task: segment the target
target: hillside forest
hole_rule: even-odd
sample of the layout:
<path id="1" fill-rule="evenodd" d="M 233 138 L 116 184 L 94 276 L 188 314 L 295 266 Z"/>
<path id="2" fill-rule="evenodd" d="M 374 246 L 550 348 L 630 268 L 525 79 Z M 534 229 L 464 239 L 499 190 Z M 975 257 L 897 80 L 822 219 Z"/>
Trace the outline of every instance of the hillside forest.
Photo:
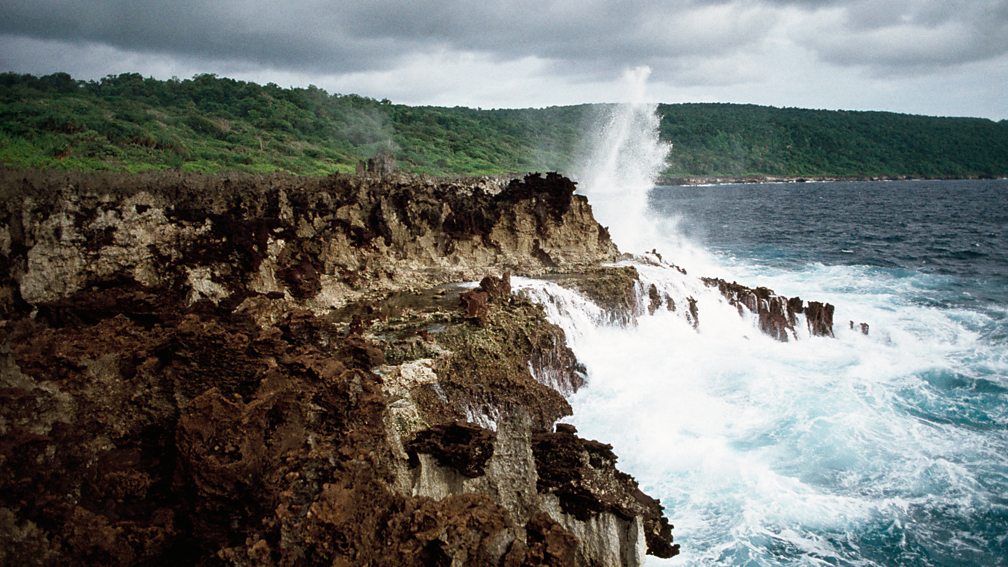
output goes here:
<path id="1" fill-rule="evenodd" d="M 158 80 L 131 73 L 85 82 L 62 72 L 41 77 L 3 72 L 0 76 L 0 166 L 12 168 L 135 171 L 172 169 L 203 172 L 284 172 L 314 175 L 353 171 L 358 161 L 382 152 L 391 152 L 402 170 L 441 175 L 486 175 L 548 170 L 569 171 L 584 153 L 582 144 L 608 105 L 584 105 L 527 109 L 486 109 L 410 106 L 349 94 L 332 94 L 316 87 L 286 88 L 273 84 L 262 85 L 206 74 L 187 79 Z M 662 176 L 840 176 L 991 177 L 1008 175 L 1008 122 L 976 118 L 931 117 L 882 112 L 814 110 L 733 104 L 659 104 L 660 137 L 673 145 Z"/>

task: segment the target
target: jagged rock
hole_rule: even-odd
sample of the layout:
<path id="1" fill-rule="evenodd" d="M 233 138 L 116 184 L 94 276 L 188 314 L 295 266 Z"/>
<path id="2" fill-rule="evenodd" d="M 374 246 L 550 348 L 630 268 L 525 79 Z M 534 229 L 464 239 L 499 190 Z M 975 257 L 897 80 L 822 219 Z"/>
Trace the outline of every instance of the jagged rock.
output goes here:
<path id="1" fill-rule="evenodd" d="M 512 289 L 510 279 L 510 272 L 505 272 L 499 279 L 492 276 L 487 276 L 482 279 L 480 283 L 480 288 L 488 294 L 489 299 L 496 301 L 506 300 L 510 297 Z"/>
<path id="2" fill-rule="evenodd" d="M 485 291 L 481 289 L 473 289 L 460 294 L 460 306 L 467 318 L 476 320 L 481 324 L 486 325 L 489 314 L 489 294 Z"/>
<path id="3" fill-rule="evenodd" d="M 489 276 L 484 277 L 478 288 L 464 292 L 460 296 L 460 305 L 467 318 L 477 320 L 480 324 L 485 325 L 490 312 L 489 303 L 493 301 L 499 302 L 508 299 L 511 294 L 510 273 L 506 271 L 500 279 Z"/>
<path id="4" fill-rule="evenodd" d="M 525 544 L 513 547 L 503 561 L 504 567 L 544 566 L 559 567 L 576 566 L 577 541 L 570 533 L 545 513 L 540 512 L 531 518 L 525 525 L 526 534 L 526 540 Z"/>
<path id="5" fill-rule="evenodd" d="M 498 418 L 515 407 L 523 407 L 531 415 L 534 428 L 545 429 L 572 410 L 563 396 L 574 392 L 584 384 L 583 372 L 569 347 L 562 329 L 546 321 L 542 308 L 517 295 L 511 301 L 489 303 L 488 325 L 447 327 L 438 337 L 438 341 L 452 352 L 437 363 L 436 371 L 441 378 L 436 388 L 432 385 L 423 386 L 418 393 L 431 413 L 429 419 L 433 422 L 464 420 L 491 427 Z"/>
<path id="6" fill-rule="evenodd" d="M 862 322 L 857 325 L 857 327 L 863 335 L 869 335 L 869 324 Z M 855 329 L 855 324 L 852 319 L 849 323 L 850 329 L 853 330 Z"/>
<path id="7" fill-rule="evenodd" d="M 533 437 L 533 447 L 538 475 L 538 490 L 556 495 L 564 512 L 584 522 L 601 513 L 611 513 L 627 521 L 642 517 L 648 553 L 661 557 L 670 557 L 678 553 L 679 546 L 672 544 L 671 526 L 663 516 L 660 502 L 642 493 L 633 478 L 615 468 L 616 457 L 610 445 L 577 437 L 572 426 L 563 426 L 552 432 L 536 433 Z"/>
<path id="8" fill-rule="evenodd" d="M 662 299 L 659 293 L 655 284 L 651 284 L 648 288 L 648 296 L 649 298 L 648 311 L 650 315 L 653 315 L 661 305 Z"/>
<path id="9" fill-rule="evenodd" d="M 834 306 L 828 303 L 824 303 L 815 301 L 809 301 L 805 309 L 806 320 L 809 330 L 813 336 L 833 336 L 833 322 Z"/>
<path id="10" fill-rule="evenodd" d="M 493 456 L 494 432 L 475 425 L 457 421 L 452 423 L 439 425 L 420 432 L 404 447 L 414 462 L 418 453 L 432 454 L 438 462 L 453 469 L 470 478 L 483 475 L 487 461 Z"/>
<path id="11" fill-rule="evenodd" d="M 396 164 L 395 159 L 392 153 L 388 151 L 382 151 L 366 160 L 362 160 L 357 163 L 356 172 L 359 175 L 370 174 L 380 176 L 388 175 L 392 173 L 396 170 Z"/>
<path id="12" fill-rule="evenodd" d="M 396 170 L 396 165 L 395 160 L 391 152 L 383 152 L 368 159 L 368 171 L 381 175 L 385 175 L 390 174 Z"/>
<path id="13" fill-rule="evenodd" d="M 529 275 L 591 267 L 616 257 L 615 248 L 569 180 L 540 174 L 509 182 L 441 180 L 398 174 L 312 178 L 148 174 L 135 176 L 21 173 L 0 170 L 0 472 L 0 563 L 173 564 L 342 564 L 419 565 L 611 563 L 609 527 L 620 526 L 628 552 L 620 561 L 636 565 L 644 525 L 653 525 L 653 506 L 602 513 L 585 523 L 562 514 L 552 489 L 539 494 L 531 437 L 571 411 L 564 395 L 583 385 L 583 374 L 560 328 L 547 322 L 542 308 L 510 293 L 509 269 Z M 467 324 L 443 284 L 504 272 L 504 278 L 485 277 L 477 291 L 485 296 L 485 325 Z M 411 482 L 415 473 L 430 481 L 428 494 Z"/>
<path id="14" fill-rule="evenodd" d="M 614 267 L 606 266 L 582 270 L 576 273 L 561 274 L 553 278 L 558 284 L 575 289 L 602 308 L 611 322 L 619 324 L 629 324 L 638 313 L 637 288 L 639 277 L 638 271 L 632 266 L 622 266 Z"/>
<path id="15" fill-rule="evenodd" d="M 532 276 L 557 270 L 574 271 L 616 258 L 618 250 L 595 220 L 585 197 L 573 194 L 573 183 L 557 174 L 527 176 L 492 194 L 488 180 L 443 180 L 395 173 L 383 176 L 306 178 L 232 175 L 217 177 L 164 173 L 129 175 L 68 173 L 50 174 L 4 170 L 0 172 L 0 192 L 17 197 L 7 200 L 0 216 L 5 253 L 0 256 L 0 311 L 57 301 L 97 281 L 132 280 L 147 287 L 158 286 L 184 291 L 187 301 L 239 302 L 250 294 L 284 294 L 313 310 L 339 308 L 372 293 L 476 279 L 490 272 L 510 271 Z"/>
<path id="16" fill-rule="evenodd" d="M 799 297 L 788 298 L 776 295 L 771 289 L 764 287 L 750 288 L 736 282 L 728 282 L 719 278 L 701 278 L 704 284 L 710 287 L 716 287 L 731 305 L 736 307 L 740 315 L 746 310 L 757 315 L 760 330 L 772 337 L 784 342 L 797 337 L 795 329 L 798 314 L 804 314 L 809 331 L 812 336 L 833 336 L 833 319 L 834 305 L 813 301 L 805 302 Z"/>

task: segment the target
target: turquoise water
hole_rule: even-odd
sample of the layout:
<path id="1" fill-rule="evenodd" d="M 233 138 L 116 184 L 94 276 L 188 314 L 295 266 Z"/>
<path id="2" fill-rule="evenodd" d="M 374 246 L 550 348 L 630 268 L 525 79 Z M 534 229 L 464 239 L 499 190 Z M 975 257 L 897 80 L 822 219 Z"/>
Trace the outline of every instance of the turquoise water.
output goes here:
<path id="1" fill-rule="evenodd" d="M 944 182 L 833 183 L 657 188 L 650 193 L 651 211 L 664 236 L 655 246 L 665 259 L 688 267 L 688 278 L 668 269 L 640 266 L 642 278 L 679 297 L 694 296 L 701 307 L 698 331 L 677 313 L 660 312 L 629 328 L 566 324 L 576 353 L 588 368 L 589 385 L 573 397 L 574 423 L 583 435 L 613 443 L 622 467 L 636 476 L 646 491 L 661 498 L 683 551 L 671 565 L 1008 565 L 1008 181 Z M 836 305 L 836 338 L 804 338 L 784 344 L 767 339 L 694 280 L 697 275 L 718 276 Z M 848 321 L 870 324 L 868 336 L 849 328 Z"/>

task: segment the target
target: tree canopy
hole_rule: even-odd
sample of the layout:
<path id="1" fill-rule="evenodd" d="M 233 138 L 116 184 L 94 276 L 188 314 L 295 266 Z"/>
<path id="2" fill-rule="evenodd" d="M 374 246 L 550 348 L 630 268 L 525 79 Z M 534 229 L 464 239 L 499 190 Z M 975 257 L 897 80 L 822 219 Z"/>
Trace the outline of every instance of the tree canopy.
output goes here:
<path id="1" fill-rule="evenodd" d="M 135 171 L 158 169 L 216 172 L 231 171 L 319 174 L 353 170 L 357 162 L 383 150 L 391 151 L 404 170 L 423 173 L 480 175 L 550 170 L 567 171 L 572 165 L 601 105 L 585 105 L 528 109 L 483 109 L 408 106 L 351 94 L 331 94 L 317 87 L 284 88 L 272 83 L 261 85 L 208 74 L 185 79 L 158 80 L 131 73 L 82 82 L 63 72 L 44 76 L 0 73 L 0 165 L 18 167 Z M 845 175 L 998 176 L 1008 174 L 1008 122 L 971 118 L 939 118 L 880 112 L 823 111 L 730 104 L 659 105 L 661 138 L 674 144 L 664 175 Z"/>

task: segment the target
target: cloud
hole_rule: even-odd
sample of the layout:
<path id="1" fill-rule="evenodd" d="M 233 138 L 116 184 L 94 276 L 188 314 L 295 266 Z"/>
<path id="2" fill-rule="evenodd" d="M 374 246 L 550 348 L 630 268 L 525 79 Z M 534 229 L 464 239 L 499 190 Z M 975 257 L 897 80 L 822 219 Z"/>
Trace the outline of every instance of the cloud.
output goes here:
<path id="1" fill-rule="evenodd" d="M 907 0 L 896 2 L 861 1 L 824 8 L 811 15 L 803 26 L 795 26 L 793 36 L 796 42 L 812 50 L 822 60 L 836 65 L 867 68 L 876 73 L 920 74 L 964 64 L 993 59 L 1008 54 L 1008 2 L 1001 0 L 953 0 L 942 2 Z"/>
<path id="2" fill-rule="evenodd" d="M 0 34 L 37 39 L 103 45 L 123 51 L 197 59 L 241 62 L 280 69 L 326 73 L 350 73 L 391 69 L 417 55 L 451 51 L 477 54 L 502 62 L 532 57 L 557 63 L 559 68 L 612 75 L 614 71 L 638 64 L 675 72 L 683 62 L 706 58 L 715 60 L 760 49 L 786 10 L 805 16 L 792 19 L 795 43 L 813 51 L 823 60 L 834 64 L 902 67 L 952 64 L 992 57 L 1007 51 L 1008 1 L 976 0 L 937 3 L 923 0 L 845 2 L 781 0 L 760 3 L 712 1 L 661 3 L 639 1 L 605 2 L 598 0 L 513 0 L 492 2 L 372 0 L 367 2 L 219 0 L 214 2 L 187 0 L 169 2 L 133 0 L 8 0 L 0 5 Z"/>
<path id="3" fill-rule="evenodd" d="M 969 83 L 957 92 L 956 108 L 969 108 L 969 90 L 983 93 L 985 107 L 971 112 L 1004 117 L 1007 103 L 990 104 L 989 83 L 1007 75 L 1008 0 L 803 0 L 682 0 L 677 2 L 578 0 L 500 0 L 493 2 L 398 0 L 290 0 L 280 3 L 257 0 L 6 0 L 0 4 L 0 65 L 11 70 L 40 73 L 62 70 L 86 79 L 129 70 L 161 77 L 206 72 L 277 84 L 315 84 L 324 88 L 413 103 L 525 106 L 619 99 L 618 78 L 626 68 L 651 66 L 654 92 L 677 100 L 688 94 L 706 100 L 763 100 L 763 93 L 776 93 L 779 106 L 812 99 L 820 106 L 850 107 L 840 96 L 839 81 L 884 93 L 892 77 L 900 76 L 934 92 L 936 112 L 964 113 L 948 104 L 940 108 L 942 76 L 956 75 Z"/>
<path id="4" fill-rule="evenodd" d="M 735 3 L 683 3 L 683 9 L 672 10 L 650 2 L 614 2 L 551 0 L 474 3 L 455 0 L 440 2 L 406 2 L 391 0 L 364 2 L 326 2 L 315 0 L 281 3 L 234 0 L 157 2 L 130 0 L 9 0 L 0 5 L 0 33 L 39 39 L 100 44 L 123 50 L 222 60 L 244 60 L 275 67 L 334 73 L 388 69 L 419 53 L 434 53 L 445 50 L 479 53 L 502 61 L 533 57 L 606 72 L 627 66 L 710 52 L 715 55 L 740 49 L 762 38 L 773 14 Z"/>

